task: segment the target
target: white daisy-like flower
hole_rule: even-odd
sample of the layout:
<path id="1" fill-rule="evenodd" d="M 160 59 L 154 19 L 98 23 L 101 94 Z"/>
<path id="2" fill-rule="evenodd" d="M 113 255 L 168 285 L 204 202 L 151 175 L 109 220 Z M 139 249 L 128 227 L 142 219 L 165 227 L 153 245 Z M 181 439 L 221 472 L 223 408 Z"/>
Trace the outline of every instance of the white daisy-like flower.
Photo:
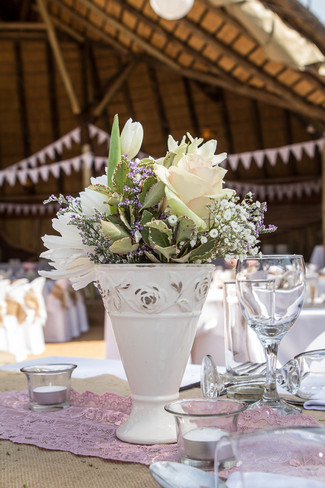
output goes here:
<path id="1" fill-rule="evenodd" d="M 201 244 L 205 244 L 208 240 L 206 236 L 201 236 L 200 240 Z"/>
<path id="2" fill-rule="evenodd" d="M 217 229 L 211 229 L 209 233 L 209 235 L 213 238 L 214 238 L 218 237 L 218 233 L 219 234 Z"/>
<path id="3" fill-rule="evenodd" d="M 169 224 L 173 226 L 174 225 L 177 223 L 178 219 L 176 215 L 170 215 L 168 218 L 168 220 Z"/>

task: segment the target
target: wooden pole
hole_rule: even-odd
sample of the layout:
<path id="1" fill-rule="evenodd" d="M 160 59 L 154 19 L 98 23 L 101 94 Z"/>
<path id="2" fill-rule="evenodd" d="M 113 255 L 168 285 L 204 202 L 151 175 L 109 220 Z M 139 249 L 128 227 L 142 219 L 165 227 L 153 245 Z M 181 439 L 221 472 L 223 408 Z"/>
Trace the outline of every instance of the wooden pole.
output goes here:
<path id="1" fill-rule="evenodd" d="M 49 15 L 46 8 L 43 0 L 37 0 L 37 4 L 41 15 L 46 25 L 48 34 L 49 41 L 51 46 L 64 84 L 68 95 L 73 113 L 76 115 L 80 114 L 81 110 L 70 78 L 63 59 L 59 44 L 56 37 L 55 30 L 53 26 Z"/>

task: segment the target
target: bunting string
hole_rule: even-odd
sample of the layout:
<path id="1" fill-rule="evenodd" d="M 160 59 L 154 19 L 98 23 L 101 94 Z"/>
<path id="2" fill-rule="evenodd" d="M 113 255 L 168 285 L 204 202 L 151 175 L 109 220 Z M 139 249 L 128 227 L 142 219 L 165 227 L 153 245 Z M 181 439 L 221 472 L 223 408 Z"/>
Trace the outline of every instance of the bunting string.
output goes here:
<path id="1" fill-rule="evenodd" d="M 18 182 L 22 185 L 26 184 L 28 178 L 36 185 L 40 180 L 47 181 L 51 175 L 57 179 L 62 172 L 68 176 L 74 171 L 78 173 L 84 166 L 88 169 L 92 168 L 97 172 L 106 167 L 107 157 L 99 157 L 90 152 L 65 160 L 45 164 L 48 158 L 53 161 L 63 153 L 64 148 L 70 149 L 73 143 L 80 144 L 81 134 L 81 128 L 77 127 L 30 157 L 20 161 L 0 171 L 0 187 L 7 183 L 12 187 Z M 236 170 L 240 163 L 248 170 L 254 161 L 260 169 L 267 161 L 274 167 L 280 158 L 283 163 L 287 164 L 291 154 L 297 160 L 301 160 L 304 153 L 311 158 L 315 157 L 316 147 L 321 152 L 324 148 L 324 138 L 298 143 L 276 148 L 234 154 L 230 154 L 222 165 L 229 165 L 232 170 Z M 322 192 L 322 184 L 320 180 L 309 180 L 290 184 L 255 184 L 233 181 L 227 182 L 227 186 L 236 190 L 238 194 L 243 195 L 250 191 L 255 194 L 258 199 L 279 199 L 297 197 Z M 34 211 L 41 213 L 34 205 L 27 209 L 27 205 L 0 203 L 0 212 L 13 213 L 18 214 L 27 212 L 32 215 Z M 91 139 L 97 138 L 98 144 L 109 143 L 111 135 L 92 124 L 88 124 L 89 135 Z M 139 158 L 145 157 L 145 153 L 140 153 Z"/>

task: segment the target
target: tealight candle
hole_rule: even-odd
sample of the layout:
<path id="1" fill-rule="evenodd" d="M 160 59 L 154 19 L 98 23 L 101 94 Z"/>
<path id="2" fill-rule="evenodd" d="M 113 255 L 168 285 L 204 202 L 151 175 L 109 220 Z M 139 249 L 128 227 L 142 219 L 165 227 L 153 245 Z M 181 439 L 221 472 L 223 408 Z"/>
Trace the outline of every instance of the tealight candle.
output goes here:
<path id="1" fill-rule="evenodd" d="M 222 437 L 229 434 L 226 430 L 214 427 L 202 427 L 191 430 L 184 434 L 183 438 L 184 446 L 184 450 L 187 456 L 193 459 L 204 460 L 213 460 L 217 443 L 220 439 Z"/>
<path id="2" fill-rule="evenodd" d="M 33 398 L 35 402 L 36 402 L 40 405 L 57 405 L 61 404 L 65 402 L 67 397 L 67 388 L 64 386 L 47 385 L 45 386 L 40 386 L 36 387 L 32 390 L 33 394 Z"/>

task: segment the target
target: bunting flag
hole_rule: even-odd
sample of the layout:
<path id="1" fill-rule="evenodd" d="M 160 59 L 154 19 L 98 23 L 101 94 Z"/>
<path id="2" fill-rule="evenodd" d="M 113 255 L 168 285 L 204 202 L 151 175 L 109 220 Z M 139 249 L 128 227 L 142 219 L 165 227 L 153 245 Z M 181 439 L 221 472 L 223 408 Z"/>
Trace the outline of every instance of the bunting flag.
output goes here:
<path id="1" fill-rule="evenodd" d="M 289 199 L 293 198 L 294 196 L 301 197 L 305 194 L 305 195 L 309 196 L 314 193 L 317 194 L 322 191 L 322 182 L 320 178 L 316 180 L 311 180 L 294 183 L 278 184 L 255 184 L 230 181 L 227 182 L 227 188 L 234 189 L 236 193 L 242 196 L 246 195 L 248 192 L 252 192 L 256 198 L 263 200 L 271 200 L 275 199 L 282 200 L 285 196 Z"/>
<path id="2" fill-rule="evenodd" d="M 283 163 L 287 164 L 291 154 L 293 155 L 296 160 L 301 160 L 304 153 L 312 159 L 315 155 L 316 146 L 318 147 L 320 152 L 323 150 L 324 144 L 324 137 L 316 140 L 293 144 L 281 147 L 234 154 L 230 154 L 224 162 L 229 165 L 232 170 L 237 170 L 240 161 L 246 170 L 248 170 L 254 160 L 258 167 L 261 168 L 267 159 L 272 166 L 276 166 L 277 158 L 280 157 Z"/>
<path id="3" fill-rule="evenodd" d="M 90 169 L 95 159 L 92 154 L 88 152 L 76 157 L 42 166 L 24 169 L 18 169 L 14 171 L 12 169 L 0 171 L 0 187 L 6 180 L 10 186 L 14 186 L 18 180 L 21 184 L 25 184 L 28 177 L 34 184 L 38 184 L 40 177 L 43 181 L 47 181 L 50 175 L 51 175 L 58 179 L 62 170 L 66 175 L 70 175 L 73 168 L 75 172 L 80 171 L 84 164 L 87 169 Z M 101 162 L 106 159 L 100 157 Z"/>
<path id="4" fill-rule="evenodd" d="M 9 216 L 37 216 L 52 215 L 56 213 L 59 209 L 59 205 L 55 202 L 50 203 L 46 205 L 40 203 L 38 204 L 18 203 L 0 202 L 0 215 L 5 214 Z"/>
<path id="5" fill-rule="evenodd" d="M 14 164 L 7 167 L 5 171 L 10 170 L 15 171 L 21 169 L 26 169 L 29 167 L 35 168 L 38 162 L 41 164 L 45 164 L 47 156 L 53 162 L 57 157 L 57 156 L 62 154 L 64 146 L 69 149 L 72 147 L 72 142 L 75 142 L 76 144 L 80 144 L 81 138 L 81 131 L 80 127 L 77 127 L 59 139 L 52 143 L 48 145 L 28 158 L 22 160 Z"/>
<path id="6" fill-rule="evenodd" d="M 7 182 L 12 187 L 18 182 L 24 186 L 28 178 L 36 185 L 40 180 L 47 181 L 51 175 L 58 179 L 62 171 L 67 176 L 71 175 L 72 170 L 78 172 L 84 167 L 88 169 L 94 168 L 97 173 L 106 167 L 107 158 L 95 156 L 90 152 L 68 159 L 45 165 L 47 158 L 53 160 L 62 153 L 65 147 L 70 149 L 73 143 L 80 144 L 81 140 L 81 129 L 78 127 L 31 156 L 0 171 L 0 187 Z M 260 169 L 267 161 L 274 167 L 280 158 L 283 163 L 287 164 L 291 155 L 297 160 L 302 159 L 304 152 L 308 157 L 313 158 L 317 147 L 321 153 L 324 146 L 324 138 L 321 139 L 293 144 L 282 147 L 232 154 L 222 164 L 229 165 L 232 170 L 236 170 L 240 162 L 248 171 L 253 161 Z M 239 182 L 228 182 L 228 187 L 235 189 L 238 194 L 243 195 L 251 190 L 259 199 L 271 199 L 307 195 L 321 192 L 322 188 L 321 181 L 312 181 L 307 181 L 289 184 L 261 185 Z M 89 138 L 97 138 L 98 144 L 109 143 L 111 135 L 92 124 L 88 124 Z M 19 212 L 20 204 L 16 207 L 10 207 L 12 212 Z M 148 156 L 143 153 L 139 153 L 140 158 Z"/>

